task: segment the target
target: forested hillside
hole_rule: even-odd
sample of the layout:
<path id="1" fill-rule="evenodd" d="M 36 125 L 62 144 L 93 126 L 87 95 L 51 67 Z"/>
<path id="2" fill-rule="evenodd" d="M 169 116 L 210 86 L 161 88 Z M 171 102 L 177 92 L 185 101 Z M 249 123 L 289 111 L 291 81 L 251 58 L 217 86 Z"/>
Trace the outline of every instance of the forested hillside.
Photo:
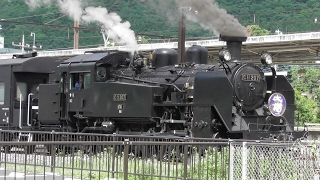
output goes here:
<path id="1" fill-rule="evenodd" d="M 106 7 L 111 12 L 116 12 L 125 21 L 129 21 L 131 25 L 131 29 L 138 35 L 139 34 L 145 35 L 146 34 L 154 35 L 146 38 L 161 39 L 161 36 L 166 36 L 177 37 L 177 29 L 178 25 L 175 16 L 172 21 L 169 21 L 164 11 L 159 11 L 150 7 L 138 0 L 92 0 L 89 6 L 97 6 Z M 45 49 L 73 47 L 73 29 L 63 28 L 59 28 L 12 23 L 0 23 L 3 29 L 0 35 L 5 36 L 5 47 L 12 47 L 11 43 L 12 41 L 19 42 L 21 41 L 21 35 L 23 31 L 26 39 L 26 43 L 32 44 L 33 38 L 29 36 L 31 32 L 35 32 L 37 44 L 41 44 Z M 0 3 L 0 19 L 3 19 L 22 22 L 33 22 L 41 24 L 54 24 L 68 26 L 74 26 L 74 21 L 60 12 L 55 6 L 37 8 L 31 10 L 23 0 L 2 0 Z M 96 47 L 97 44 L 103 44 L 103 40 L 99 30 L 80 30 L 80 47 L 88 46 L 92 45 Z M 191 37 L 212 36 L 212 34 L 197 25 L 189 24 L 188 29 L 187 36 Z M 100 28 L 99 24 L 83 24 L 80 26 L 87 26 Z"/>
<path id="2" fill-rule="evenodd" d="M 262 28 L 273 32 L 279 28 L 283 33 L 309 31 L 316 31 L 320 28 L 320 24 L 315 22 L 315 18 L 320 17 L 320 0 L 267 0 L 263 1 L 257 0 L 216 0 L 220 7 L 225 9 L 236 17 L 243 26 L 257 24 Z M 178 17 L 179 14 L 175 5 L 174 0 L 93 0 L 85 6 L 99 6 L 107 8 L 109 11 L 118 13 L 123 20 L 131 22 L 131 29 L 137 34 L 143 35 L 148 39 L 161 39 L 162 36 L 177 37 Z M 72 47 L 73 43 L 73 30 L 66 28 L 59 28 L 12 23 L 0 23 L 3 29 L 0 34 L 5 37 L 5 47 L 12 48 L 11 41 L 20 42 L 22 33 L 25 33 L 26 43 L 32 44 L 33 39 L 30 35 L 31 31 L 36 33 L 36 43 L 42 45 L 44 49 L 63 48 Z M 4 19 L 22 22 L 30 22 L 42 24 L 54 24 L 68 26 L 73 26 L 73 21 L 58 10 L 55 6 L 36 8 L 31 10 L 23 0 L 0 0 L 0 19 Z M 97 44 L 103 44 L 103 40 L 99 30 L 81 30 L 80 33 L 80 46 L 84 47 L 97 46 Z M 198 24 L 191 23 L 187 23 L 187 38 L 213 37 L 214 34 L 201 28 Z M 83 26 L 97 27 L 99 29 L 99 24 L 80 24 Z M 147 36 L 149 34 L 156 36 Z M 213 19 L 219 17 L 212 17 Z"/>

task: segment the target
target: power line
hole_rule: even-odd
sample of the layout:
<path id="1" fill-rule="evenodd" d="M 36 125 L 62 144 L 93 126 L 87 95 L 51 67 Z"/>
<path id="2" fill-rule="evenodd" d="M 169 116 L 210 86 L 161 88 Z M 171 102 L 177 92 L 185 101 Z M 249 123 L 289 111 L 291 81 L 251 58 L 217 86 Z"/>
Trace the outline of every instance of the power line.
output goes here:
<path id="1" fill-rule="evenodd" d="M 320 8 L 308 8 L 304 9 L 300 9 L 290 10 L 282 11 L 278 11 L 264 12 L 266 11 L 261 12 L 246 14 L 233 14 L 234 16 L 239 17 L 246 16 L 261 15 L 270 15 L 282 13 L 282 14 L 286 13 L 287 14 L 289 12 L 294 12 L 305 11 L 320 10 Z"/>
<path id="2" fill-rule="evenodd" d="M 79 27 L 71 26 L 58 25 L 54 24 L 45 24 L 29 22 L 13 21 L 4 19 L 0 19 L 0 22 L 7 23 L 24 24 L 38 26 L 45 26 L 57 28 L 61 28 L 72 29 L 77 28 L 79 30 L 86 30 L 99 31 L 100 33 L 101 29 L 102 28 L 86 27 L 82 27 L 84 26 Z M 151 36 L 163 38 L 175 38 L 172 36 L 159 35 L 144 33 L 136 33 L 136 35 L 147 36 Z"/>
<path id="3" fill-rule="evenodd" d="M 6 20 L 11 20 L 25 18 L 34 17 L 47 15 L 56 14 L 62 14 L 60 13 L 54 12 L 56 13 L 46 13 L 35 15 L 29 15 L 23 16 L 12 18 L 6 18 Z"/>
<path id="4" fill-rule="evenodd" d="M 307 8 L 305 9 L 299 9 L 283 11 L 264 12 L 260 12 L 247 14 L 232 14 L 236 17 L 250 16 L 265 15 L 272 15 L 282 13 L 295 12 L 307 10 L 306 11 L 316 10 L 320 10 L 320 8 Z M 6 18 L 5 20 L 7 21 L 17 19 L 33 17 L 42 16 L 53 14 L 61 14 L 60 12 L 58 12 L 53 13 L 46 13 L 35 15 L 23 16 L 12 18 Z M 134 26 L 138 26 L 146 24 L 167 24 L 168 22 L 166 21 L 164 22 L 146 22 L 142 23 L 134 24 Z M 61 18 L 67 15 L 64 15 L 57 18 L 46 23 L 47 24 L 53 21 Z M 65 26 L 65 28 L 73 28 L 75 27 Z M 179 20 L 172 20 L 172 22 L 176 22 Z M 110 6 L 113 6 L 118 3 L 114 2 L 115 3 Z M 63 26 L 57 25 L 54 26 L 61 27 Z M 41 24 L 36 24 L 35 22 L 35 25 L 39 25 Z M 6 21 L 1 21 L 4 22 Z M 21 21 L 20 24 L 22 23 Z M 83 30 L 85 29 L 80 29 Z"/>
<path id="5" fill-rule="evenodd" d="M 44 24 L 48 24 L 61 18 L 65 17 L 67 15 L 63 15 L 50 21 Z"/>
<path id="6" fill-rule="evenodd" d="M 43 24 L 39 23 L 27 22 L 13 21 L 4 19 L 0 19 L 0 22 L 8 23 L 21 24 L 25 24 L 39 26 L 45 26 L 59 28 L 67 28 L 65 29 L 78 28 L 80 30 L 93 30 L 97 31 L 99 30 L 100 32 L 100 29 L 96 28 L 88 27 L 82 27 L 66 26 L 62 25 L 50 24 Z"/>
<path id="7" fill-rule="evenodd" d="M 320 10 L 320 8 L 306 8 L 302 9 L 297 9 L 281 11 L 271 11 L 267 12 L 265 11 L 261 11 L 256 13 L 242 14 L 231 14 L 238 17 L 245 16 L 262 15 L 270 15 L 282 13 L 295 12 L 302 11 L 306 10 L 304 11 Z M 10 18 L 6 18 L 6 20 L 11 20 L 25 18 L 31 17 L 42 16 L 53 14 L 62 14 L 59 12 L 53 12 L 51 13 L 46 13 L 35 15 L 27 15 L 18 17 Z M 152 24 L 163 23 L 167 23 L 167 21 L 163 22 L 152 22 L 140 23 L 137 25 L 146 24 Z M 115 2 L 109 7 L 108 8 L 109 10 L 112 9 L 113 6 L 118 5 L 120 5 L 116 2 Z M 171 20 L 174 22 L 179 21 L 177 20 Z M 251 7 L 249 6 L 244 6 L 247 7 Z"/>

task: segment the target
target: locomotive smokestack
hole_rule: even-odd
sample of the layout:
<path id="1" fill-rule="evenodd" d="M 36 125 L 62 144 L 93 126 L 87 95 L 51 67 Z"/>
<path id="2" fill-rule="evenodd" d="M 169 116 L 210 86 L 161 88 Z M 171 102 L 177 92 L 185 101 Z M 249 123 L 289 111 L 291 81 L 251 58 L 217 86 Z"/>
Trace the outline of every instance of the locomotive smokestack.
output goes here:
<path id="1" fill-rule="evenodd" d="M 228 36 L 227 36 L 220 35 L 219 41 L 226 41 L 227 43 L 227 48 L 231 54 L 232 58 L 231 57 L 231 62 L 241 62 L 241 56 L 242 46 L 242 42 L 245 42 L 247 38 L 247 37 Z"/>

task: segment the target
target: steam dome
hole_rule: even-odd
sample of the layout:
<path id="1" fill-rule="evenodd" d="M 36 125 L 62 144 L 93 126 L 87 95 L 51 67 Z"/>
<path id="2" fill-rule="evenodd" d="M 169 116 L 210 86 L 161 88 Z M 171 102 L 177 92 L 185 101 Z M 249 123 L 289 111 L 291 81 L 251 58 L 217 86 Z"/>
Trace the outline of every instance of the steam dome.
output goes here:
<path id="1" fill-rule="evenodd" d="M 152 62 L 155 68 L 159 68 L 160 67 L 173 65 L 177 64 L 178 60 L 178 54 L 175 50 L 167 48 L 160 48 L 162 49 L 157 49 L 153 51 L 152 55 L 153 59 L 153 62 Z"/>
<path id="2" fill-rule="evenodd" d="M 208 51 L 205 47 L 194 45 L 194 46 L 187 48 L 185 55 L 185 62 L 187 62 L 199 64 L 207 64 L 208 58 Z"/>

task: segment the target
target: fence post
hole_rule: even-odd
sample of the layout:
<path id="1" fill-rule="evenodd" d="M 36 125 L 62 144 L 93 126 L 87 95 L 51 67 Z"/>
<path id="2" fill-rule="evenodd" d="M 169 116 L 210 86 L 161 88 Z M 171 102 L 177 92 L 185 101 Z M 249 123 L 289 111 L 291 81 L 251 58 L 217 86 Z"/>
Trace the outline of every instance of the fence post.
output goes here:
<path id="1" fill-rule="evenodd" d="M 124 160 L 123 164 L 124 162 L 123 168 L 124 176 L 124 180 L 128 180 L 128 161 L 129 145 L 129 139 L 125 139 L 124 142 L 124 158 L 123 162 Z"/>
<path id="2" fill-rule="evenodd" d="M 187 174 L 188 162 L 188 145 L 184 145 L 183 148 L 184 146 L 184 157 L 183 161 L 184 169 L 184 180 L 188 179 L 187 178 Z"/>
<path id="3" fill-rule="evenodd" d="M 55 164 L 56 155 L 55 157 L 56 153 L 56 146 L 57 145 L 53 144 L 50 146 L 46 146 L 52 149 L 50 150 L 51 154 L 51 172 L 55 173 L 54 172 Z M 48 135 L 51 135 L 51 142 L 54 143 L 55 141 L 54 134 L 52 130 L 51 134 Z M 47 150 L 49 150 L 48 148 Z"/>
<path id="4" fill-rule="evenodd" d="M 118 147 L 114 144 L 113 143 L 113 148 L 112 163 L 112 178 L 114 178 L 115 172 L 115 161 L 116 151 L 116 147 L 118 150 L 118 152 L 120 152 L 122 151 L 118 149 L 120 149 L 120 146 L 117 148 Z M 116 140 L 115 134 L 113 134 L 113 142 L 117 141 Z"/>
<path id="5" fill-rule="evenodd" d="M 242 179 L 244 179 L 242 180 L 247 179 L 247 142 L 243 142 L 242 145 Z"/>
<path id="6" fill-rule="evenodd" d="M 234 147 L 233 142 L 230 142 L 229 145 L 229 180 L 233 180 L 233 176 L 234 162 Z"/>

